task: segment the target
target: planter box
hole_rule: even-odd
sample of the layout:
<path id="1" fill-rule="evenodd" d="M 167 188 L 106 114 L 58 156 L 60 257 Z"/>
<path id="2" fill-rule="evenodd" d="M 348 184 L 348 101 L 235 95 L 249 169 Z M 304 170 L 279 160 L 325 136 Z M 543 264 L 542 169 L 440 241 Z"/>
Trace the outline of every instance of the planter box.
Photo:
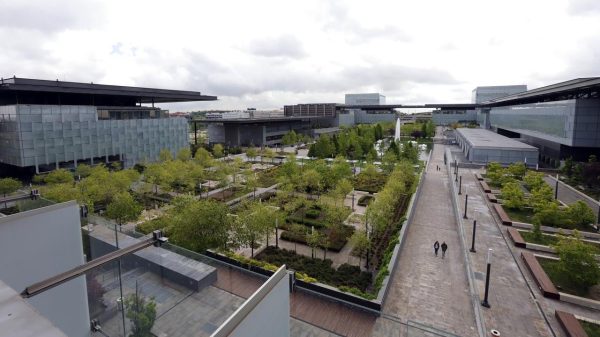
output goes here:
<path id="1" fill-rule="evenodd" d="M 560 300 L 560 296 L 557 289 L 539 263 L 535 255 L 529 252 L 522 252 L 521 256 L 525 264 L 525 265 L 532 275 L 533 278 L 544 297 Z"/>

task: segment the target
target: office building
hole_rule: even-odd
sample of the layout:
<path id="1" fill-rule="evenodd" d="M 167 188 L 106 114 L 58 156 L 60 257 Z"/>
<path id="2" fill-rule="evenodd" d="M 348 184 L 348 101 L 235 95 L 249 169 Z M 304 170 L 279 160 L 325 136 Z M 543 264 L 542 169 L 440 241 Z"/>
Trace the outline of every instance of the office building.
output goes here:
<path id="1" fill-rule="evenodd" d="M 476 128 L 458 128 L 455 133 L 457 142 L 460 147 L 467 161 L 475 163 L 486 164 L 490 162 L 497 162 L 504 165 L 508 165 L 517 162 L 522 162 L 531 167 L 535 167 L 538 163 L 538 149 L 532 146 L 501 135 L 488 130 Z"/>
<path id="2" fill-rule="evenodd" d="M 378 93 L 362 93 L 360 94 L 345 94 L 345 105 L 386 105 L 386 97 Z"/>
<path id="3" fill-rule="evenodd" d="M 471 103 L 481 103 L 498 98 L 507 96 L 527 91 L 527 85 L 506 85 L 504 86 L 480 86 L 473 89 Z"/>
<path id="4" fill-rule="evenodd" d="M 0 165 L 19 169 L 30 168 L 37 173 L 61 167 L 73 167 L 80 163 L 93 164 L 103 162 L 118 161 L 128 168 L 139 162 L 156 160 L 160 151 L 165 148 L 175 154 L 178 150 L 187 146 L 188 123 L 185 117 L 169 117 L 168 112 L 156 107 L 156 103 L 216 100 L 216 97 L 203 95 L 199 92 L 157 89 L 18 78 L 0 79 Z"/>

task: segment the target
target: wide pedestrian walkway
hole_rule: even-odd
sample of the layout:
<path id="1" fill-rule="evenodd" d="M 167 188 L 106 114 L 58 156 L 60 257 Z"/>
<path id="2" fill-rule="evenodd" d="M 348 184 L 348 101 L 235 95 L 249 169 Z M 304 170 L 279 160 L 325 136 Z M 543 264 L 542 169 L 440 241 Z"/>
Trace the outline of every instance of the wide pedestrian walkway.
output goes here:
<path id="1" fill-rule="evenodd" d="M 459 240 L 459 236 L 450 198 L 449 181 L 443 162 L 444 145 L 435 144 L 429 166 L 424 178 L 421 195 L 417 201 L 415 216 L 407 231 L 406 241 L 400 253 L 398 264 L 390 280 L 390 287 L 383 310 L 384 315 L 377 321 L 373 332 L 373 336 L 409 336 L 407 324 L 413 321 L 463 337 L 478 336 L 474 311 L 470 296 L 463 253 Z M 449 247 L 445 259 L 434 255 L 433 244 L 437 240 L 441 243 L 445 241 Z"/>

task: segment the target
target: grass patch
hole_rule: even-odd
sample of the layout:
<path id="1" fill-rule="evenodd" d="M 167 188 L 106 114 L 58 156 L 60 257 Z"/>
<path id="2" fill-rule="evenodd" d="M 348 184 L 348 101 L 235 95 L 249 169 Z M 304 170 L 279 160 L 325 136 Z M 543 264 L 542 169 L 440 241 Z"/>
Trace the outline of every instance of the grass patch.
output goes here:
<path id="1" fill-rule="evenodd" d="M 325 260 L 317 258 L 314 259 L 296 254 L 292 251 L 277 248 L 270 246 L 257 255 L 256 259 L 265 261 L 275 265 L 280 265 L 285 264 L 290 268 L 308 275 L 315 278 L 320 282 L 338 287 L 343 286 L 356 288 L 364 292 L 371 282 L 371 273 L 361 271 L 359 267 L 346 264 L 341 265 L 337 270 L 331 266 L 332 261 L 328 259 Z"/>
<path id="2" fill-rule="evenodd" d="M 579 321 L 581 324 L 585 332 L 587 333 L 588 337 L 600 337 L 600 325 L 599 325 L 584 321 Z"/>
<path id="3" fill-rule="evenodd" d="M 276 168 L 270 168 L 270 169 L 259 172 L 257 175 L 258 186 L 264 188 L 277 184 L 278 168 L 279 167 L 274 167 Z"/>
<path id="4" fill-rule="evenodd" d="M 375 175 L 371 177 L 361 172 L 354 179 L 354 189 L 357 190 L 373 193 L 379 192 L 384 186 L 387 180 L 387 176 L 383 173 L 379 172 Z"/>
<path id="5" fill-rule="evenodd" d="M 554 245 L 558 243 L 558 239 L 556 236 L 543 234 L 541 238 L 536 238 L 533 232 L 527 231 L 520 231 L 520 233 L 524 240 L 531 243 L 549 246 Z"/>
<path id="6" fill-rule="evenodd" d="M 512 220 L 519 222 L 528 223 L 532 223 L 534 214 L 533 210 L 531 209 L 526 208 L 521 210 L 517 209 L 513 209 L 505 207 L 503 207 L 506 213 L 510 218 Z"/>
<path id="7" fill-rule="evenodd" d="M 578 287 L 569 281 L 569 280 L 565 275 L 559 268 L 559 261 L 550 259 L 538 258 L 538 261 L 550 279 L 559 290 L 566 293 L 574 295 L 579 296 L 587 297 L 587 290 Z"/>
<path id="8" fill-rule="evenodd" d="M 344 247 L 350 237 L 351 237 L 355 230 L 352 226 L 343 225 L 340 231 L 334 235 L 330 229 L 326 228 L 322 229 L 318 229 L 318 231 L 327 236 L 329 241 L 329 245 L 328 250 L 338 252 Z M 280 237 L 281 239 L 289 241 L 303 244 L 307 244 L 306 235 L 305 233 L 299 233 L 287 230 L 289 231 L 283 231 Z M 318 246 L 323 249 L 326 248 L 322 245 Z"/>

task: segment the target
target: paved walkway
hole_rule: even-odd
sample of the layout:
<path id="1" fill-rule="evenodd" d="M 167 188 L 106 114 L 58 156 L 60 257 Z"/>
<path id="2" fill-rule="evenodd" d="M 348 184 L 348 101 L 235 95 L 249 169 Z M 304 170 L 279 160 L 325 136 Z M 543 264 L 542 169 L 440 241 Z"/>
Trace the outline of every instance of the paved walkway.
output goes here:
<path id="1" fill-rule="evenodd" d="M 478 170 L 459 169 L 459 173 L 462 177 L 462 193 L 459 197 L 459 208 L 464 215 L 464 206 L 465 194 L 468 194 L 467 219 L 463 219 L 464 237 L 467 252 L 470 256 L 471 266 L 477 290 L 482 300 L 485 293 L 485 282 L 487 265 L 486 260 L 488 248 L 493 249 L 489 296 L 488 298 L 491 308 L 482 308 L 486 330 L 496 329 L 504 336 L 552 336 L 545 320 L 535 303 L 535 298 L 527 284 L 518 264 L 521 255 L 513 255 L 510 248 L 511 242 L 505 240 L 502 232 L 506 229 L 497 224 L 476 179 L 474 173 L 482 173 Z M 477 220 L 475 253 L 469 253 L 472 237 L 473 220 Z M 553 317 L 554 312 L 546 314 Z"/>
<path id="2" fill-rule="evenodd" d="M 460 247 L 459 236 L 450 198 L 448 175 L 443 167 L 443 156 L 444 146 L 435 143 L 431 160 L 424 179 L 420 198 L 418 199 L 413 223 L 408 227 L 406 242 L 401 251 L 397 267 L 390 281 L 390 289 L 383 309 L 384 317 L 378 319 L 373 334 L 375 336 L 407 336 L 405 326 L 400 330 L 401 324 L 414 321 L 465 337 L 478 335 L 473 307 L 470 298 L 463 253 Z M 445 260 L 433 254 L 433 244 L 435 240 L 447 243 L 449 247 Z M 441 170 L 437 171 L 435 166 L 440 166 Z"/>
<path id="3" fill-rule="evenodd" d="M 593 210 L 595 214 L 598 214 L 600 206 L 598 202 L 592 198 L 580 192 L 560 181 L 558 188 L 558 199 L 565 204 L 569 205 L 579 200 L 583 201 Z M 556 187 L 556 178 L 551 176 L 545 175 L 544 180 L 552 189 L 554 191 Z"/>

